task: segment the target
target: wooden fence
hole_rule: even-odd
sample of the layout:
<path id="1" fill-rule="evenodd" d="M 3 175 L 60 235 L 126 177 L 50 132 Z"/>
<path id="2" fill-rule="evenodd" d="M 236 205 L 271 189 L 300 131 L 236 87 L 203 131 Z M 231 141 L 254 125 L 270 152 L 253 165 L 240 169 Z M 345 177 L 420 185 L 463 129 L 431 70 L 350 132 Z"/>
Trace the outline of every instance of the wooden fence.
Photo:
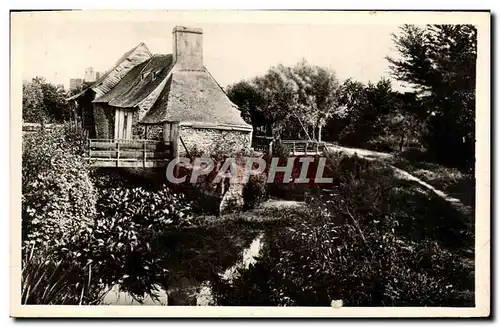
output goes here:
<path id="1" fill-rule="evenodd" d="M 305 140 L 282 140 L 281 143 L 289 150 L 292 155 L 309 155 L 307 154 L 314 155 L 318 155 L 324 153 L 326 149 L 326 142 L 311 141 Z"/>
<path id="2" fill-rule="evenodd" d="M 327 149 L 327 142 L 320 142 L 313 140 L 281 140 L 280 142 L 292 155 L 296 155 L 300 154 L 305 155 L 318 155 L 324 153 Z M 273 137 L 261 136 L 254 136 L 252 142 L 252 146 L 255 150 L 265 152 L 271 154 L 273 147 L 277 145 L 273 139 Z"/>
<path id="3" fill-rule="evenodd" d="M 92 166 L 103 167 L 142 167 L 146 168 L 153 167 L 164 167 L 168 163 L 167 159 L 171 158 L 173 153 L 171 142 L 148 140 L 127 140 L 105 139 L 89 139 L 89 155 L 92 161 Z"/>
<path id="4" fill-rule="evenodd" d="M 51 131 L 55 129 L 60 128 L 60 129 L 64 128 L 64 124 L 50 124 L 30 123 L 22 123 L 22 132 L 25 133 L 34 133 L 46 130 L 47 131 Z"/>
<path id="5" fill-rule="evenodd" d="M 263 136 L 254 136 L 252 140 L 252 148 L 257 151 L 268 152 L 269 150 L 270 145 L 273 141 L 273 137 Z"/>

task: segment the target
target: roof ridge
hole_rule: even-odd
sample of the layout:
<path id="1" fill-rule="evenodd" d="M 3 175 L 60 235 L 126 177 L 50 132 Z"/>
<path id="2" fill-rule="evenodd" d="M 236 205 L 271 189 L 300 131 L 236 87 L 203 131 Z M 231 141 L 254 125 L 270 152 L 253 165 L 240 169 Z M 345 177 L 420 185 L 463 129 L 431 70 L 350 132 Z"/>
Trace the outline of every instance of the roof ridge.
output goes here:
<path id="1" fill-rule="evenodd" d="M 210 72 L 205 66 L 203 66 L 205 70 L 216 84 L 217 84 L 221 91 L 222 91 L 229 101 L 234 107 L 239 109 L 239 107 L 231 100 L 226 92 L 217 81 Z"/>
<path id="2" fill-rule="evenodd" d="M 86 88 L 76 95 L 75 95 L 66 99 L 71 100 L 78 98 L 90 89 L 97 93 L 96 90 L 108 77 L 114 70 L 136 50 L 137 50 L 142 44 L 150 57 L 146 60 L 150 60 L 153 55 L 147 46 L 144 42 L 140 42 L 139 44 L 127 51 L 123 53 L 123 55 L 113 64 L 112 68 L 108 69 L 100 78 L 93 82 Z M 97 99 L 105 95 L 97 96 Z"/>
<path id="3" fill-rule="evenodd" d="M 139 46 L 144 45 L 149 54 L 152 55 L 151 53 L 144 42 L 140 42 L 139 44 L 131 49 L 124 53 L 111 69 L 110 69 L 91 85 L 89 88 L 93 88 L 96 85 L 101 82 L 114 70 L 118 67 L 120 63 L 127 59 Z"/>
<path id="4" fill-rule="evenodd" d="M 146 61 L 148 61 L 146 65 L 143 67 L 139 73 L 139 76 L 142 76 L 143 72 L 151 63 L 154 56 L 153 54 L 153 57 L 150 58 Z"/>

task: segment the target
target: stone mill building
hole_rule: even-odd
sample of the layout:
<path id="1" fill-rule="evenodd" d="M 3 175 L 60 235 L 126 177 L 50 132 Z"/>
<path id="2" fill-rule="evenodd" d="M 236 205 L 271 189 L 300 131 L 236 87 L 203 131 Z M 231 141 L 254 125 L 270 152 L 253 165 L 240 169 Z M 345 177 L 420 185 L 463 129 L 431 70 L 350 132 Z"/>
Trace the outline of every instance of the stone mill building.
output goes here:
<path id="1" fill-rule="evenodd" d="M 178 147 L 178 154 L 194 148 L 208 153 L 220 146 L 238 151 L 250 147 L 253 128 L 242 119 L 236 105 L 231 102 L 224 91 L 203 64 L 203 33 L 201 29 L 176 26 L 173 30 L 173 54 L 152 54 L 143 42 L 127 52 L 102 76 L 86 89 L 68 99 L 75 102 L 78 114 L 82 119 L 83 126 L 89 130 L 89 138 L 109 140 L 158 140 L 170 141 Z"/>

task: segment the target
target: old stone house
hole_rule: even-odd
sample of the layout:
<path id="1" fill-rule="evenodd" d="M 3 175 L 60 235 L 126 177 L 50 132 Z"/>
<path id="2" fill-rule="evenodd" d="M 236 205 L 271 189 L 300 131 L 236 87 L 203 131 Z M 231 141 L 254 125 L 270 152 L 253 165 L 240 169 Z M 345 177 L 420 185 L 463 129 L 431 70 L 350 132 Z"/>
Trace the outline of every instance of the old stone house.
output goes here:
<path id="1" fill-rule="evenodd" d="M 176 142 L 179 154 L 195 147 L 208 153 L 220 146 L 234 150 L 250 147 L 253 128 L 242 119 L 236 104 L 232 103 L 220 86 L 203 64 L 203 34 L 201 29 L 177 26 L 173 30 L 173 54 L 152 54 L 143 42 L 123 55 L 114 66 L 88 88 L 68 100 L 75 101 L 78 113 L 82 117 L 83 125 L 89 129 L 90 138 L 103 139 L 139 139 L 172 141 L 172 137 L 179 137 L 182 142 Z"/>

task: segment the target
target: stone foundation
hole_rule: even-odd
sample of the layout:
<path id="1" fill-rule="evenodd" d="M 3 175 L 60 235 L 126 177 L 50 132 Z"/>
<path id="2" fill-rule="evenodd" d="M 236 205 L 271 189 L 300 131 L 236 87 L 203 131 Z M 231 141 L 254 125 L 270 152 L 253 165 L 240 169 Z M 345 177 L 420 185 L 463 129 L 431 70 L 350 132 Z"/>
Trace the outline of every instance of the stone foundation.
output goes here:
<path id="1" fill-rule="evenodd" d="M 133 117 L 132 134 L 132 138 L 135 139 L 146 139 L 146 134 L 145 132 L 146 126 L 141 124 L 137 124 L 140 118 L 139 112 L 138 110 L 134 112 Z"/>
<path id="2" fill-rule="evenodd" d="M 147 139 L 150 140 L 156 140 L 160 141 L 163 140 L 163 125 L 148 125 L 147 128 Z"/>
<path id="3" fill-rule="evenodd" d="M 249 149 L 251 145 L 251 131 L 240 131 L 219 129 L 207 128 L 196 128 L 188 126 L 180 126 L 179 134 L 188 150 L 191 152 L 196 149 L 197 154 L 200 152 L 204 155 L 208 155 L 218 153 L 230 154 L 239 152 L 243 149 Z M 186 150 L 182 144 L 182 142 L 179 142 L 179 153 L 186 153 Z"/>

